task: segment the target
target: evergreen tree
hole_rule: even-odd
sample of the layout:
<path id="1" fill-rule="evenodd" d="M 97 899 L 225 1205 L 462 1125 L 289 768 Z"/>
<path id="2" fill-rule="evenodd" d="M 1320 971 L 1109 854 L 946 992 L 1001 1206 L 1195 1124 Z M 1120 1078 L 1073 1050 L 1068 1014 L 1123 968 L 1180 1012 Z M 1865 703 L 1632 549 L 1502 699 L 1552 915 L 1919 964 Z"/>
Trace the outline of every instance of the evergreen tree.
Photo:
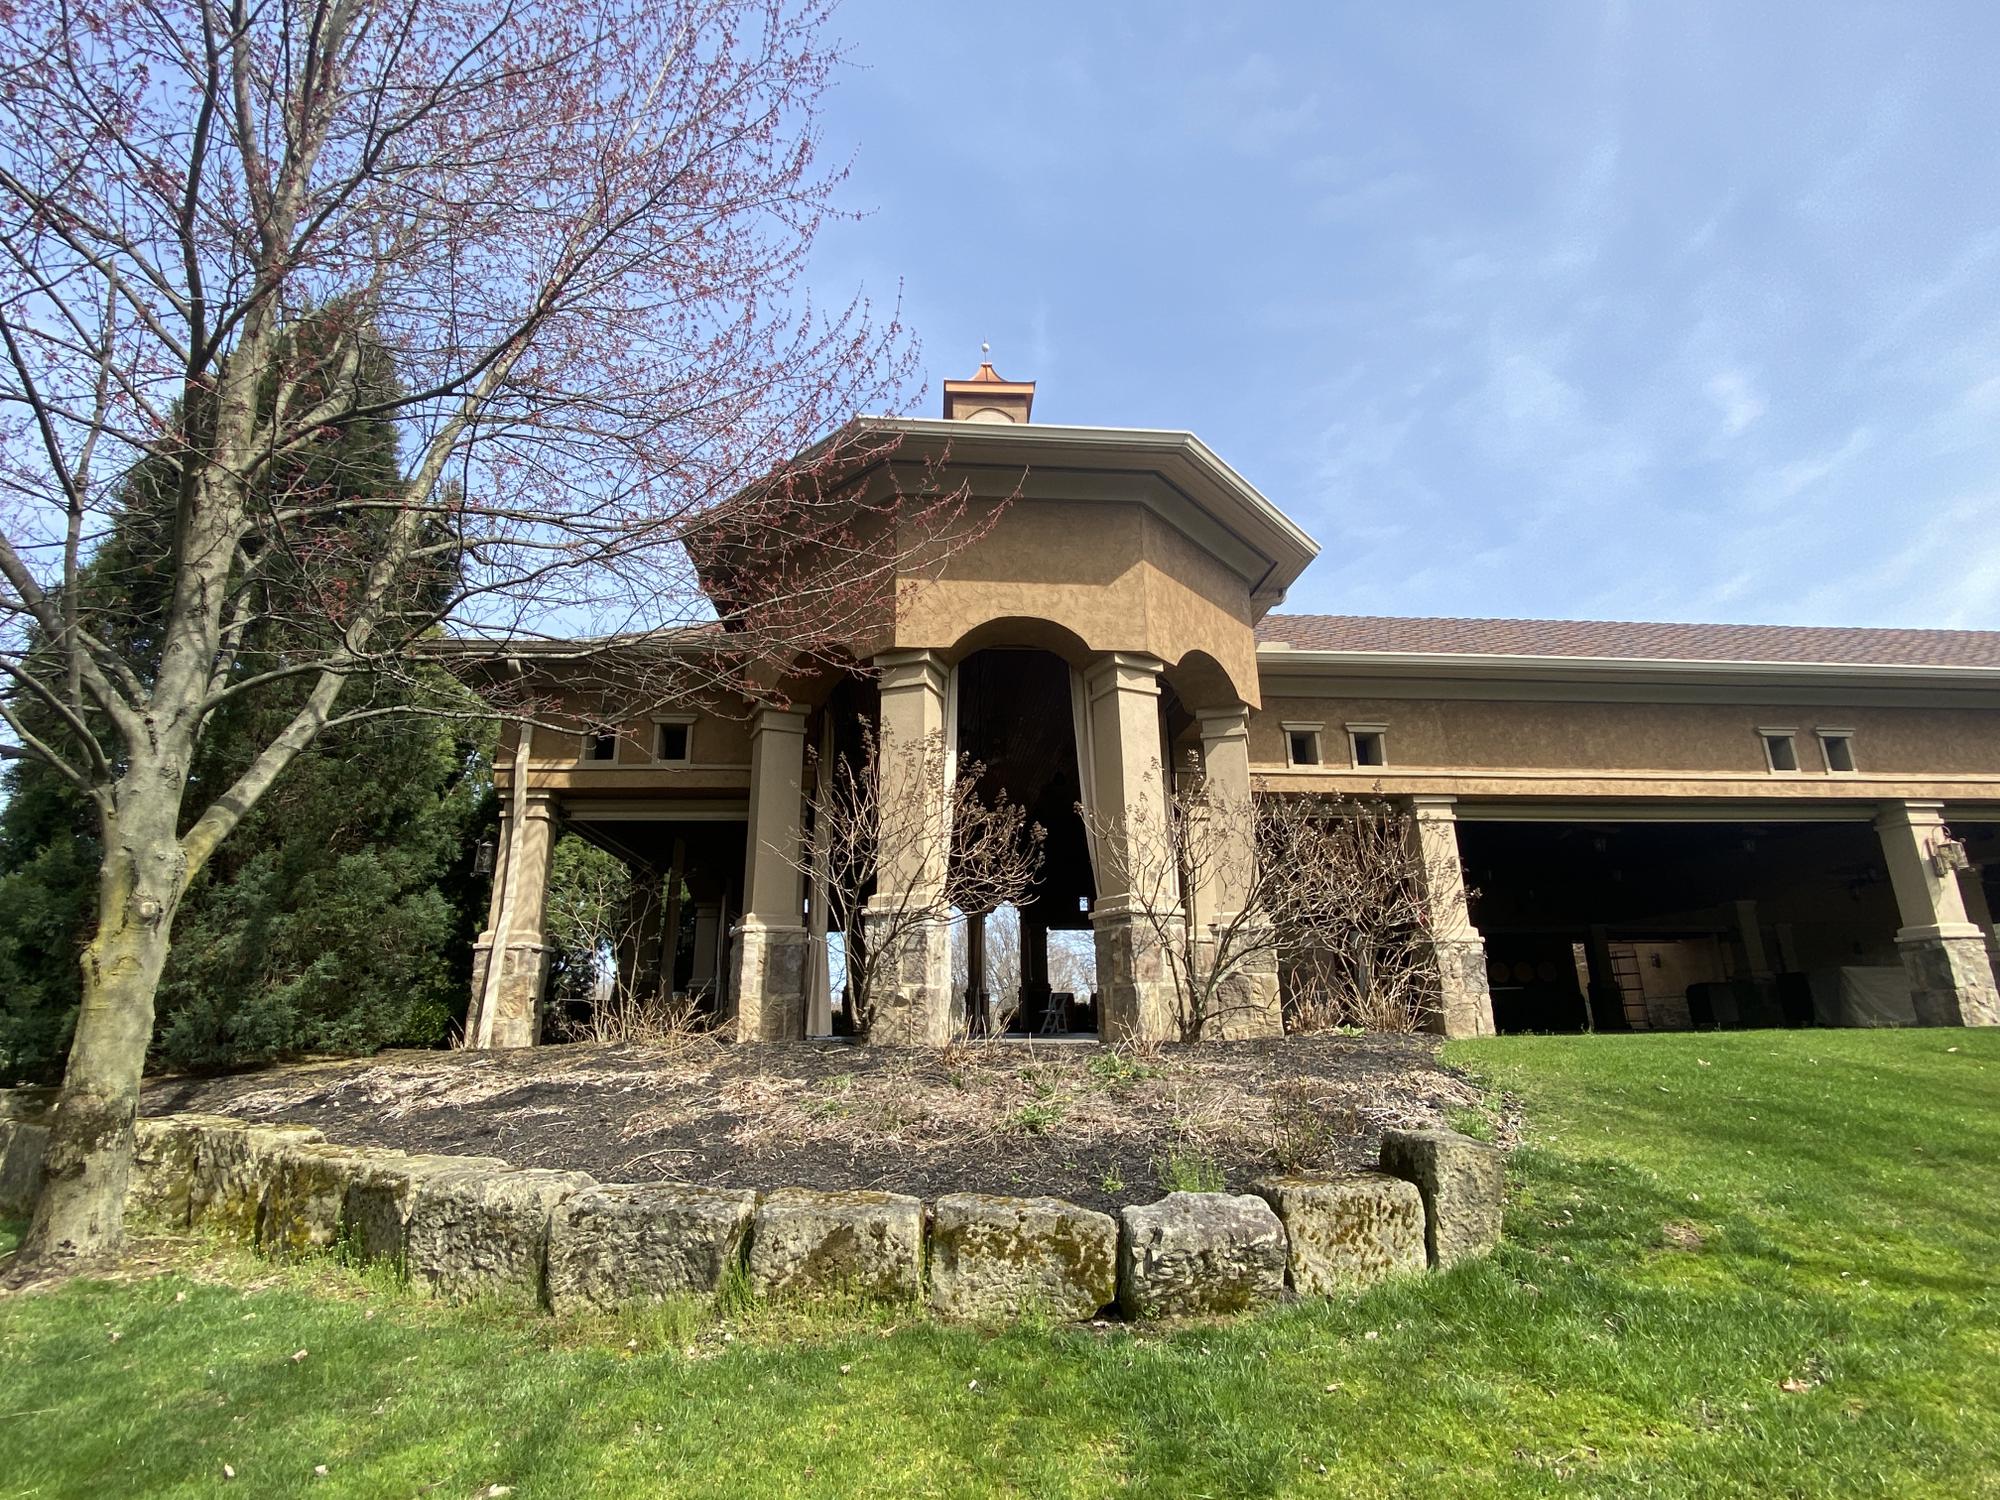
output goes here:
<path id="1" fill-rule="evenodd" d="M 395 716 L 331 729 L 256 808 L 187 894 L 161 985 L 152 1063 L 177 1068 L 235 1065 L 304 1051 L 365 1052 L 390 1044 L 431 1045 L 442 1039 L 465 993 L 475 903 L 467 847 L 489 808 L 490 731 L 473 723 Z M 25 760 L 8 768 L 0 817 L 0 923 L 0 1081 L 51 1080 L 61 1072 L 80 995 L 79 955 L 95 921 L 98 822 L 82 794 L 43 763 Z M 389 421 L 363 420 L 331 429 L 275 475 L 268 505 L 309 495 L 320 513 L 311 526 L 283 532 L 284 546 L 257 561 L 235 677 L 245 683 L 319 647 L 310 635 L 331 629 L 327 607 L 365 563 L 386 516 L 377 508 L 323 509 L 392 492 L 399 479 L 396 429 Z M 179 475 L 164 449 L 128 474 L 117 519 L 85 571 L 90 625 L 143 675 L 151 672 L 173 572 L 170 551 Z M 206 723 L 190 783 L 225 789 L 303 700 L 309 680 L 279 677 L 223 703 Z M 399 701 L 403 685 L 385 677 L 354 688 L 384 705 Z M 412 579 L 411 590 L 437 589 L 448 581 L 449 552 L 433 573 Z M 377 384 L 390 380 L 384 357 L 367 374 Z"/>

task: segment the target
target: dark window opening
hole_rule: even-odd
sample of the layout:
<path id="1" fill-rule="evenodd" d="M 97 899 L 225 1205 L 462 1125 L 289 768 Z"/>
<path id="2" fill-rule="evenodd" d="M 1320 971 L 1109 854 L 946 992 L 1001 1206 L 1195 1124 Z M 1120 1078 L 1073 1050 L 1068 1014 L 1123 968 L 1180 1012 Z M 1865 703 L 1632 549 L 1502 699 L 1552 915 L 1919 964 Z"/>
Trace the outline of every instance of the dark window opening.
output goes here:
<path id="1" fill-rule="evenodd" d="M 690 733 L 691 726 L 685 723 L 661 723 L 656 726 L 657 736 L 656 759 L 663 761 L 686 761 L 689 757 Z"/>
<path id="2" fill-rule="evenodd" d="M 1289 731 L 1289 759 L 1293 765 L 1312 766 L 1320 763 L 1317 734 L 1311 731 Z"/>
<path id="3" fill-rule="evenodd" d="M 1787 733 L 1764 734 L 1764 741 L 1770 769 L 1774 772 L 1795 772 L 1799 769 L 1794 737 Z"/>
<path id="4" fill-rule="evenodd" d="M 1381 731 L 1351 731 L 1353 765 L 1377 767 L 1386 765 L 1385 736 Z"/>
<path id="5" fill-rule="evenodd" d="M 1822 735 L 1822 744 L 1828 771 L 1836 773 L 1853 773 L 1856 769 L 1856 764 L 1853 756 L 1851 738 L 1843 734 Z"/>
<path id="6" fill-rule="evenodd" d="M 586 735 L 584 759 L 593 762 L 610 762 L 616 759 L 616 734 L 609 732 L 594 732 Z"/>

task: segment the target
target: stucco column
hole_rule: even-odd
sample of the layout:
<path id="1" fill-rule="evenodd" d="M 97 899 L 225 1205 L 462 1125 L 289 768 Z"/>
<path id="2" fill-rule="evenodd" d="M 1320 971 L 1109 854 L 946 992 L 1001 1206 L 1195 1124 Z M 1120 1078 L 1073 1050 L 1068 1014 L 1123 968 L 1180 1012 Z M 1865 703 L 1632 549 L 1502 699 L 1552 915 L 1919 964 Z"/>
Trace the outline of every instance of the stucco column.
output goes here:
<path id="1" fill-rule="evenodd" d="M 1441 795 L 1416 795 L 1411 798 L 1412 826 L 1433 924 L 1433 942 L 1440 974 L 1440 1006 L 1430 1028 L 1450 1037 L 1493 1035 L 1495 1028 L 1483 941 L 1469 916 L 1456 828 L 1455 798 Z"/>
<path id="2" fill-rule="evenodd" d="M 1213 934 L 1244 911 L 1254 891 L 1256 850 L 1254 793 L 1251 781 L 1247 706 L 1239 703 L 1228 707 L 1198 711 L 1203 777 L 1209 797 L 1209 824 L 1201 839 L 1211 858 L 1193 898 L 1192 917 L 1206 934 Z M 1281 1036 L 1284 1030 L 1276 949 L 1265 922 L 1255 931 L 1256 913 L 1236 928 L 1234 947 L 1244 956 L 1218 992 L 1211 1034 L 1220 1039 Z M 1212 954 L 1216 939 L 1204 936 L 1204 947 Z"/>
<path id="3" fill-rule="evenodd" d="M 1170 769 L 1161 765 L 1160 694 L 1161 662 L 1143 655 L 1115 653 L 1085 674 L 1098 824 L 1098 897 L 1091 912 L 1095 939 L 1101 1034 L 1106 1041 L 1137 1039 L 1171 1040 L 1180 1038 L 1179 1009 L 1170 960 L 1160 938 L 1181 920 L 1177 873 L 1168 839 L 1165 785 Z"/>
<path id="4" fill-rule="evenodd" d="M 868 1038 L 889 1045 L 942 1045 L 950 1041 L 952 1014 L 950 932 L 948 923 L 912 913 L 934 910 L 946 880 L 950 851 L 950 803 L 945 789 L 950 773 L 938 776 L 948 737 L 945 719 L 947 669 L 937 652 L 899 651 L 876 656 L 880 690 L 877 890 L 862 912 L 862 924 L 871 944 L 885 944 L 875 973 Z"/>
<path id="5" fill-rule="evenodd" d="M 558 808 L 549 793 L 529 791 L 503 801 L 488 926 L 474 944 L 471 1003 L 468 1014 L 467 1045 L 473 1048 L 531 1046 L 539 1040 L 543 992 L 549 965 L 546 919 L 548 884 L 558 830 Z M 502 956 L 497 974 L 492 972 L 492 956 L 497 946 Z"/>
<path id="6" fill-rule="evenodd" d="M 1939 801 L 1908 801 L 1883 804 L 1876 821 L 1903 925 L 1895 936 L 1911 981 L 1913 1006 L 1920 1025 L 2000 1025 L 2000 1000 L 1983 932 L 1967 917 L 1957 871 L 1938 856 L 1950 844 Z"/>
<path id="7" fill-rule="evenodd" d="M 764 708 L 753 723 L 743 917 L 733 932 L 731 989 L 738 1041 L 785 1040 L 804 1037 L 809 938 L 803 920 L 802 878 L 798 866 L 802 836 L 802 786 L 805 714 Z"/>

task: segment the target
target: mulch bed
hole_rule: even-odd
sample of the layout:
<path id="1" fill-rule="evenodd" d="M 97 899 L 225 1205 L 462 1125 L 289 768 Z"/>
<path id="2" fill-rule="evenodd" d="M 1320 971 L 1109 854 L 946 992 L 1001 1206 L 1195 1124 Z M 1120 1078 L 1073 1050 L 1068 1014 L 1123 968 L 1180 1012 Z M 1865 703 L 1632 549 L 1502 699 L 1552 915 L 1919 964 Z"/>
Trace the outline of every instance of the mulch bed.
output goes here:
<path id="1" fill-rule="evenodd" d="M 520 1166 L 585 1170 L 604 1181 L 669 1181 L 728 1186 L 884 1189 L 932 1197 L 953 1191 L 1056 1196 L 1100 1209 L 1157 1198 L 1169 1160 L 1210 1162 L 1236 1191 L 1276 1166 L 1277 1133 L 1307 1110 L 1316 1168 L 1361 1167 L 1373 1162 L 1383 1128 L 1440 1124 L 1449 1108 L 1479 1103 L 1479 1090 L 1437 1061 L 1433 1038 L 1370 1033 L 1129 1051 L 1055 1042 L 980 1042 L 941 1051 L 905 1051 L 826 1041 L 740 1046 L 701 1036 L 657 1046 L 573 1044 L 507 1052 L 389 1052 L 370 1059 L 295 1063 L 222 1077 L 153 1079 L 144 1092 L 145 1113 L 197 1111 L 317 1125 L 336 1143 L 499 1157 Z"/>

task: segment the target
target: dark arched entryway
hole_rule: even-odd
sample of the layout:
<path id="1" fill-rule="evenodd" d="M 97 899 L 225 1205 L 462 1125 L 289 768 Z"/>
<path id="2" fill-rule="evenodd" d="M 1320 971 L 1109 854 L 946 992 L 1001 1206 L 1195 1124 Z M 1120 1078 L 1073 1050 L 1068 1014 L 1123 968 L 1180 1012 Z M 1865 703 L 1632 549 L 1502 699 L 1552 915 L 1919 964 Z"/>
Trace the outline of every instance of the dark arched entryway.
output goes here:
<path id="1" fill-rule="evenodd" d="M 980 795 L 990 799 L 1002 794 L 1025 807 L 1030 818 L 1047 830 L 1043 869 L 1032 899 L 1020 909 L 1020 998 L 1009 1029 L 1019 1032 L 1096 1032 L 1098 1023 L 1094 996 L 1051 987 L 1047 934 L 1090 929 L 1089 909 L 1096 892 L 1084 826 L 1076 809 L 1080 796 L 1071 666 L 1063 657 L 1043 648 L 995 646 L 972 651 L 957 668 L 957 743 L 959 752 L 982 764 Z M 967 1007 L 975 1031 L 985 1018 L 977 1001 Z M 970 967 L 975 987 L 982 966 L 975 960 Z"/>

